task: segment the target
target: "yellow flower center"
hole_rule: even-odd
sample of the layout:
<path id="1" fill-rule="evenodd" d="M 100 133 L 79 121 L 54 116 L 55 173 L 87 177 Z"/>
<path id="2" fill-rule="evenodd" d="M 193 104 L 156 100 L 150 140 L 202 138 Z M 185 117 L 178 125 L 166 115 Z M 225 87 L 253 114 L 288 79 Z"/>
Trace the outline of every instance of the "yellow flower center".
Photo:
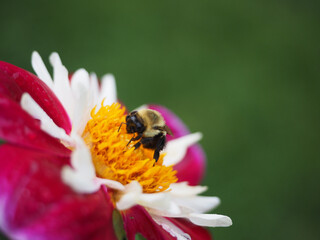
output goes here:
<path id="1" fill-rule="evenodd" d="M 170 167 L 162 165 L 164 154 L 162 154 L 156 164 L 153 158 L 154 150 L 141 147 L 136 150 L 133 146 L 135 142 L 128 143 L 134 135 L 128 134 L 124 125 L 118 130 L 122 122 L 125 122 L 126 109 L 117 103 L 110 106 L 103 106 L 103 102 L 100 109 L 96 112 L 96 107 L 91 112 L 91 118 L 87 124 L 82 137 L 91 150 L 92 157 L 97 176 L 103 178 L 114 180 L 126 185 L 132 181 L 138 181 L 142 187 L 144 193 L 152 193 L 165 191 L 169 188 L 170 184 L 177 181 L 176 172 Z"/>

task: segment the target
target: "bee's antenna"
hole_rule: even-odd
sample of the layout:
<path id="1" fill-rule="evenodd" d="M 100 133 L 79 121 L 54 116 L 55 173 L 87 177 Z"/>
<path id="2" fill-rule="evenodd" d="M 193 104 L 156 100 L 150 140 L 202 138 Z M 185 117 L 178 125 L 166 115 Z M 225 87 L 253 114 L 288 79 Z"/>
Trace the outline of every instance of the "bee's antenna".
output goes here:
<path id="1" fill-rule="evenodd" d="M 128 124 L 124 122 L 122 122 L 119 127 L 118 129 L 118 133 L 119 132 L 122 126 L 122 124 Z"/>

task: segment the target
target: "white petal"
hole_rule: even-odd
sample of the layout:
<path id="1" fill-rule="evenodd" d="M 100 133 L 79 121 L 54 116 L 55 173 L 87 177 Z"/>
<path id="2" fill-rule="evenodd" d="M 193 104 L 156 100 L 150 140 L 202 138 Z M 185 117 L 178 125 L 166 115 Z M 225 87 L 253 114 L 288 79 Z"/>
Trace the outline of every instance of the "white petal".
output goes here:
<path id="1" fill-rule="evenodd" d="M 165 217 L 173 217 L 171 218 L 180 217 L 184 217 L 187 215 L 180 210 L 182 210 L 172 199 L 171 201 L 167 201 L 166 205 L 167 206 L 160 208 L 156 206 L 150 207 L 146 207 L 146 210 L 151 214 L 152 214 Z"/>
<path id="2" fill-rule="evenodd" d="M 179 214 L 180 212 L 179 208 L 171 201 L 170 196 L 168 193 L 162 192 L 162 193 L 142 194 L 140 195 L 138 200 L 138 204 L 148 208 L 151 208 L 159 210 L 165 210 L 172 213 L 173 214 Z"/>
<path id="3" fill-rule="evenodd" d="M 85 89 L 88 90 L 90 86 L 90 78 L 88 72 L 84 69 L 78 69 L 74 74 L 72 77 L 71 82 L 71 87 L 74 93 L 76 89 L 77 91 L 77 86 L 80 85 Z"/>
<path id="4" fill-rule="evenodd" d="M 53 89 L 53 82 L 51 77 L 41 57 L 38 52 L 34 51 L 32 54 L 32 56 L 31 63 L 34 70 L 38 77 L 51 89 Z"/>
<path id="5" fill-rule="evenodd" d="M 142 189 L 141 185 L 137 182 L 136 181 L 132 181 L 132 182 L 126 185 L 125 188 L 124 192 L 120 199 L 116 204 L 117 209 L 120 210 L 125 210 L 137 204 L 137 200 L 139 195 L 142 194 Z"/>
<path id="6" fill-rule="evenodd" d="M 107 74 L 102 77 L 101 91 L 99 100 L 101 103 L 104 98 L 104 106 L 110 105 L 116 102 L 117 102 L 117 95 L 115 79 L 113 75 L 111 74 Z"/>
<path id="7" fill-rule="evenodd" d="M 213 209 L 220 204 L 220 199 L 216 197 L 197 196 L 191 197 L 175 197 L 171 196 L 172 198 L 171 197 L 170 207 L 166 208 L 159 208 L 153 207 L 152 209 L 150 208 L 147 210 L 151 213 L 157 215 L 169 217 L 174 217 L 183 218 L 188 217 L 190 213 L 203 213 L 209 211 Z"/>
<path id="8" fill-rule="evenodd" d="M 58 54 L 54 52 L 54 53 L 51 54 L 49 58 L 50 62 L 53 67 L 54 85 L 54 91 L 56 95 L 66 110 L 70 118 L 73 114 L 73 107 L 74 101 L 71 89 L 68 72 L 66 68 L 62 64 L 62 63 Z"/>
<path id="9" fill-rule="evenodd" d="M 145 109 L 148 109 L 148 105 L 147 104 L 143 104 L 145 105 L 142 105 L 132 111 L 137 111 Z"/>
<path id="10" fill-rule="evenodd" d="M 169 215 L 176 214 L 180 214 L 180 210 L 175 203 L 171 201 L 170 196 L 168 192 L 164 193 L 158 193 L 146 194 L 142 192 L 142 188 L 140 184 L 136 181 L 132 181 L 132 182 L 125 186 L 125 192 L 124 190 L 120 199 L 116 204 L 118 210 L 124 210 L 138 204 L 147 208 L 154 209 L 152 210 L 163 212 L 168 212 Z"/>
<path id="11" fill-rule="evenodd" d="M 49 57 L 49 60 L 52 66 L 54 66 L 63 65 L 60 57 L 58 53 L 56 52 L 52 52 Z"/>
<path id="12" fill-rule="evenodd" d="M 215 227 L 227 227 L 232 225 L 232 221 L 228 216 L 216 214 L 201 214 L 191 213 L 189 217 L 190 221 L 195 224 L 200 226 Z"/>
<path id="13" fill-rule="evenodd" d="M 197 142 L 202 138 L 202 134 L 198 132 L 196 133 L 190 134 L 173 140 L 169 141 L 164 151 L 166 154 L 164 158 L 163 164 L 166 166 L 174 165 L 180 162 L 184 157 L 186 153 L 188 148 Z"/>
<path id="14" fill-rule="evenodd" d="M 73 127 L 73 131 L 81 135 L 90 116 L 90 112 L 93 106 L 93 104 L 90 100 L 90 83 L 89 74 L 83 69 L 78 69 L 72 77 L 71 86 L 75 102 L 74 111 L 72 119 Z"/>
<path id="15" fill-rule="evenodd" d="M 207 212 L 213 209 L 219 205 L 221 200 L 217 197 L 201 196 L 196 196 L 187 198 L 189 197 L 176 198 L 173 200 L 179 207 L 184 208 L 184 212 L 185 211 L 197 213 L 202 213 Z"/>
<path id="16" fill-rule="evenodd" d="M 73 168 L 79 172 L 80 172 L 84 175 L 82 176 L 91 177 L 96 177 L 95 173 L 95 169 L 93 163 L 92 164 L 91 154 L 89 150 L 82 139 L 78 137 L 75 136 L 77 143 L 76 148 L 72 153 L 71 163 Z"/>
<path id="17" fill-rule="evenodd" d="M 219 205 L 220 199 L 216 197 L 196 196 L 201 193 L 207 189 L 206 187 L 198 186 L 188 186 L 186 182 L 179 183 L 171 184 L 171 191 L 167 193 L 171 202 L 172 206 L 178 209 L 178 211 L 173 211 L 168 208 L 163 209 L 159 208 L 148 209 L 152 214 L 169 217 L 188 217 L 190 213 L 201 213 L 206 212 L 214 208 Z"/>
<path id="18" fill-rule="evenodd" d="M 72 141 L 69 135 L 66 134 L 65 130 L 57 126 L 53 121 L 46 113 L 34 100 L 28 93 L 24 93 L 21 98 L 21 107 L 32 116 L 36 119 L 40 120 L 41 124 L 41 129 L 50 135 L 54 137 L 69 143 L 71 144 Z"/>
<path id="19" fill-rule="evenodd" d="M 186 182 L 180 182 L 178 183 L 174 183 L 170 185 L 171 192 L 170 193 L 175 196 L 181 197 L 194 196 L 202 193 L 206 191 L 208 187 L 204 186 L 191 186 Z"/>
<path id="20" fill-rule="evenodd" d="M 119 182 L 112 180 L 100 178 L 98 178 L 96 176 L 95 181 L 100 185 L 105 185 L 109 188 L 111 188 L 117 190 L 124 191 L 125 189 L 124 185 L 123 185 Z"/>
<path id="21" fill-rule="evenodd" d="M 92 193 L 98 191 L 100 187 L 103 182 L 96 178 L 95 171 L 92 161 L 90 152 L 83 141 L 80 137 L 74 136 L 77 142 L 76 149 L 72 152 L 71 159 L 71 166 L 73 167 L 67 166 L 63 166 L 61 174 L 62 180 L 68 185 L 76 191 L 82 193 Z"/>
<path id="22" fill-rule="evenodd" d="M 176 238 L 178 240 L 191 240 L 191 239 L 190 235 L 184 232 L 174 224 L 165 218 L 155 215 L 151 215 L 151 216 L 155 222 L 159 225 L 172 236 Z"/>
<path id="23" fill-rule="evenodd" d="M 98 102 L 99 98 L 99 84 L 98 79 L 95 73 L 91 73 L 90 76 L 90 82 L 92 91 L 93 101 L 94 105 L 99 105 L 102 104 Z"/>
<path id="24" fill-rule="evenodd" d="M 69 166 L 64 166 L 61 173 L 62 180 L 63 180 L 65 184 L 69 185 L 74 191 L 81 193 L 93 193 L 99 190 L 100 186 L 100 185 L 95 183 L 94 178 L 90 179 L 84 179 L 82 175 Z"/>
<path id="25" fill-rule="evenodd" d="M 62 178 L 64 182 L 76 191 L 80 193 L 91 193 L 95 192 L 99 190 L 101 185 L 105 185 L 110 188 L 122 191 L 125 187 L 119 182 L 107 179 L 103 179 L 95 177 L 95 172 L 94 167 L 92 163 L 91 156 L 89 150 L 85 147 L 79 147 L 79 144 L 75 151 L 73 151 L 71 158 L 71 163 L 72 167 L 68 166 L 64 166 L 61 173 Z"/>

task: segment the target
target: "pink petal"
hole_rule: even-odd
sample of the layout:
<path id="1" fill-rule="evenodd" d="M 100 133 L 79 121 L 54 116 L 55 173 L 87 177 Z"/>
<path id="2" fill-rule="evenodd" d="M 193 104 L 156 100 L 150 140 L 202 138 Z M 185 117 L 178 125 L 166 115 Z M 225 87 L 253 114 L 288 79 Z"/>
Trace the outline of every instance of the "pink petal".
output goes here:
<path id="1" fill-rule="evenodd" d="M 190 235 L 191 239 L 194 240 L 208 240 L 212 239 L 210 234 L 205 228 L 195 225 L 189 221 L 185 219 L 177 218 L 168 218 L 168 220 L 170 220 L 172 222 L 184 232 Z"/>
<path id="2" fill-rule="evenodd" d="M 10 143 L 39 150 L 45 152 L 67 157 L 70 155 L 70 150 L 63 146 L 57 139 L 53 138 L 44 132 L 40 128 L 40 122 L 34 119 L 21 108 L 19 104 L 15 102 L 4 96 L 0 92 L 0 138 Z"/>
<path id="3" fill-rule="evenodd" d="M 29 93 L 32 97 L 52 119 L 57 125 L 65 130 L 68 135 L 71 131 L 72 126 L 68 115 L 60 102 L 53 92 L 48 88 L 46 84 L 37 77 L 31 73 L 27 71 L 8 63 L 0 61 L 0 93 L 8 97 L 17 102 L 20 102 L 21 97 L 24 92 Z"/>
<path id="4" fill-rule="evenodd" d="M 187 181 L 191 185 L 198 185 L 201 181 L 204 175 L 206 160 L 205 154 L 202 148 L 198 143 L 189 148 L 184 158 L 181 162 L 174 166 L 174 169 L 178 171 L 177 176 L 180 181 Z M 148 105 L 148 108 L 153 109 L 161 113 L 172 132 L 174 136 L 167 136 L 168 141 L 191 133 L 181 120 L 172 112 L 166 108 L 162 106 L 156 105 Z"/>
<path id="5" fill-rule="evenodd" d="M 66 185 L 62 181 L 60 176 L 61 172 L 61 166 L 64 165 L 65 159 L 43 153 L 35 152 L 31 150 L 20 148 L 8 144 L 0 146 L 0 228 L 9 236 L 14 239 L 116 239 L 113 229 L 112 220 L 112 215 L 113 207 L 109 195 L 104 193 L 102 190 L 93 194 L 78 194 L 74 192 Z"/>
<path id="6" fill-rule="evenodd" d="M 206 159 L 205 154 L 202 148 L 199 144 L 195 144 L 197 145 L 192 146 L 188 149 L 186 154 L 184 158 L 181 162 L 174 166 L 174 169 L 177 170 L 177 176 L 180 182 L 186 181 L 191 185 L 199 185 L 199 184 L 202 180 L 205 173 L 205 163 Z"/>
<path id="7" fill-rule="evenodd" d="M 158 240 L 162 240 L 167 239 L 165 240 L 175 239 L 159 225 L 156 223 L 154 221 L 144 208 L 140 206 L 135 206 L 125 211 L 121 212 L 128 240 L 134 240 L 136 234 L 140 233 L 144 237 L 147 239 Z"/>

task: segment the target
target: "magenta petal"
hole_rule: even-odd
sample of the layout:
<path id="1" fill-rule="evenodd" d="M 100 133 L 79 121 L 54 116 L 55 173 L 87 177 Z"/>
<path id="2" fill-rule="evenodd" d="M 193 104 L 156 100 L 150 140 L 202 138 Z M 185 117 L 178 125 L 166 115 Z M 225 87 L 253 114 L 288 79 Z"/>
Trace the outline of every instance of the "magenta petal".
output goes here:
<path id="1" fill-rule="evenodd" d="M 147 239 L 158 240 L 162 240 L 167 239 L 165 240 L 175 239 L 159 225 L 155 222 L 144 208 L 140 206 L 135 206 L 125 211 L 121 212 L 128 240 L 135 240 L 135 235 L 139 233 Z"/>
<path id="2" fill-rule="evenodd" d="M 58 99 L 52 91 L 48 87 L 48 86 L 37 77 L 31 73 L 25 70 L 11 64 L 4 62 L 0 61 L 0 92 L 15 101 L 20 102 L 21 97 L 24 92 L 29 93 L 32 97 L 52 119 L 57 125 L 65 130 L 68 135 L 71 131 L 72 126 L 71 125 L 70 119 L 62 105 Z"/>
<path id="3" fill-rule="evenodd" d="M 186 135 L 190 133 L 189 129 L 188 129 L 178 116 L 176 116 L 173 112 L 166 108 L 162 106 L 156 105 L 148 105 L 148 108 L 158 111 L 164 117 L 166 124 L 167 125 L 168 125 L 171 130 L 173 134 L 173 136 L 167 135 L 167 137 L 168 141 Z"/>
<path id="4" fill-rule="evenodd" d="M 66 156 L 66 157 L 70 155 L 70 150 L 63 146 L 60 141 L 52 137 L 44 132 L 40 129 L 40 122 L 34 119 L 21 108 L 19 104 L 15 102 L 4 96 L 0 92 L 0 138 L 10 143 L 22 146 L 39 150 L 45 152 L 51 153 L 55 155 Z"/>
<path id="5" fill-rule="evenodd" d="M 181 162 L 174 166 L 174 169 L 177 170 L 177 176 L 180 182 L 186 181 L 191 185 L 198 185 L 202 180 L 205 173 L 205 161 L 206 159 L 205 154 L 202 148 L 199 144 L 196 144 L 196 145 L 189 147 L 186 154 L 184 158 Z"/>
<path id="6" fill-rule="evenodd" d="M 169 220 L 182 230 L 184 232 L 190 235 L 191 239 L 194 240 L 208 240 L 212 239 L 210 233 L 204 228 L 200 226 L 195 225 L 189 221 L 185 219 L 177 218 L 168 218 L 168 220 Z"/>
<path id="7" fill-rule="evenodd" d="M 66 159 L 13 146 L 7 144 L 0 146 L 0 228 L 9 236 L 14 239 L 116 239 L 113 229 L 112 220 L 112 215 L 113 207 L 109 195 L 104 193 L 102 190 L 93 194 L 77 194 L 61 181 L 61 166 L 63 166 Z"/>
<path id="8" fill-rule="evenodd" d="M 204 175 L 205 170 L 206 158 L 205 154 L 202 148 L 199 144 L 195 144 L 189 148 L 184 158 L 181 162 L 174 166 L 174 169 L 177 170 L 177 175 L 179 182 L 186 181 L 191 185 L 198 185 L 201 181 Z M 162 106 L 156 105 L 149 105 L 148 107 L 157 111 L 161 113 L 172 132 L 174 136 L 167 136 L 168 141 L 191 133 L 181 120 L 172 112 L 166 108 Z"/>

